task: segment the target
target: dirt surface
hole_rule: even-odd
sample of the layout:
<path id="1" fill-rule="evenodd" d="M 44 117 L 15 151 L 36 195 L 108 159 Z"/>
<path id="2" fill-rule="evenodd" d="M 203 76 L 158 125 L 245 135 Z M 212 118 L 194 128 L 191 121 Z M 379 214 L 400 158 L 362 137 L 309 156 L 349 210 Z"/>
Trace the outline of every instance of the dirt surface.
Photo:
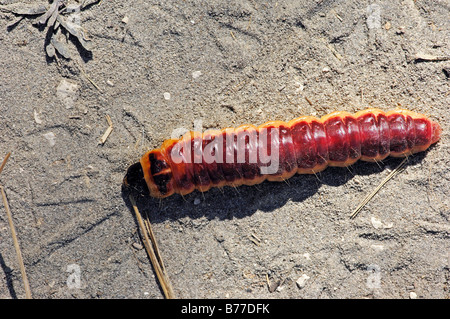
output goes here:
<path id="1" fill-rule="evenodd" d="M 440 122 L 444 132 L 441 141 L 429 151 L 410 157 L 406 170 L 385 185 L 354 221 L 348 215 L 401 161 L 389 158 L 381 163 L 358 163 L 348 168 L 330 168 L 316 176 L 295 176 L 285 183 L 266 182 L 256 187 L 224 188 L 161 200 L 139 198 L 139 208 L 149 214 L 177 298 L 449 298 L 450 231 L 449 73 L 450 8 L 447 1 L 187 1 L 103 1 L 87 6 L 79 15 L 93 45 L 90 53 L 71 36 L 66 45 L 71 59 L 46 57 L 49 33 L 33 24 L 38 17 L 27 17 L 14 24 L 20 16 L 0 10 L 0 159 L 13 152 L 0 178 L 7 193 L 34 298 L 164 298 L 138 234 L 136 222 L 120 186 L 126 170 L 149 149 L 157 147 L 178 128 L 192 129 L 195 121 L 201 120 L 203 129 L 233 127 L 246 123 L 260 124 L 270 120 L 289 120 L 302 115 L 322 116 L 338 109 L 353 112 L 370 107 L 390 110 L 399 106 L 423 113 Z M 3 205 L 0 214 L 0 298 L 23 298 L 25 293 Z M 114 129 L 103 145 L 98 142 L 109 125 L 105 116 L 110 115 Z M 2 6 L 18 1 L 0 0 Z"/>

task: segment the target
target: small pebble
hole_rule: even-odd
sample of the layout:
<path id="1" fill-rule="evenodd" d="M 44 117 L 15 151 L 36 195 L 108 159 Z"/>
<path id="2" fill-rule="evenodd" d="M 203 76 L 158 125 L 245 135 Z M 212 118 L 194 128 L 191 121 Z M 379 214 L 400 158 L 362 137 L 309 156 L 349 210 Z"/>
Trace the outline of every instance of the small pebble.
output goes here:
<path id="1" fill-rule="evenodd" d="M 298 81 L 296 81 L 295 80 L 294 85 L 296 88 L 295 92 L 297 93 L 302 91 L 304 90 L 304 86 L 302 82 Z"/>
<path id="2" fill-rule="evenodd" d="M 310 278 L 308 275 L 304 274 L 301 276 L 300 276 L 296 282 L 297 286 L 301 289 L 305 287 L 306 283 Z"/>
<path id="3" fill-rule="evenodd" d="M 136 242 L 135 242 L 132 244 L 133 248 L 134 248 L 138 250 L 144 249 L 142 248 L 144 247 L 140 244 Z"/>
<path id="4" fill-rule="evenodd" d="M 46 138 L 50 145 L 50 147 L 53 147 L 55 145 L 56 141 L 56 137 L 54 133 L 53 132 L 49 132 L 42 135 Z"/>
<path id="5" fill-rule="evenodd" d="M 416 299 L 417 298 L 417 294 L 414 292 L 410 292 L 409 297 L 411 299 Z"/>
<path id="6" fill-rule="evenodd" d="M 163 95 L 165 100 L 170 100 L 171 96 L 172 95 L 168 92 L 165 92 Z"/>
<path id="7" fill-rule="evenodd" d="M 278 280 L 271 282 L 271 283 L 268 288 L 269 292 L 272 293 L 278 288 L 281 282 L 280 280 Z"/>
<path id="8" fill-rule="evenodd" d="M 200 71 L 194 71 L 192 74 L 192 76 L 194 79 L 199 78 L 202 74 L 202 72 Z"/>
<path id="9" fill-rule="evenodd" d="M 371 248 L 378 252 L 380 252 L 384 250 L 384 245 L 380 244 L 373 244 L 372 243 Z"/>
<path id="10" fill-rule="evenodd" d="M 113 84 L 115 83 L 110 80 L 107 80 L 106 82 L 109 86 L 114 87 L 115 84 Z"/>
<path id="11" fill-rule="evenodd" d="M 284 288 L 284 286 L 278 286 L 276 289 L 277 292 L 281 292 Z"/>
<path id="12" fill-rule="evenodd" d="M 124 19 L 123 17 L 122 21 L 124 24 L 128 24 L 129 20 L 129 17 L 128 16 L 124 16 Z"/>
<path id="13" fill-rule="evenodd" d="M 34 118 L 36 123 L 38 124 L 42 124 L 42 120 L 40 119 L 39 114 L 35 109 L 34 112 Z"/>
<path id="14" fill-rule="evenodd" d="M 198 205 L 202 202 L 201 201 L 199 198 L 195 198 L 194 201 L 194 205 Z"/>
<path id="15" fill-rule="evenodd" d="M 380 220 L 374 217 L 371 217 L 371 222 L 373 227 L 377 229 L 385 228 L 383 229 L 389 229 L 393 227 L 393 223 L 384 223 Z"/>
<path id="16" fill-rule="evenodd" d="M 374 217 L 371 217 L 371 222 L 372 226 L 376 229 L 381 229 L 383 224 L 382 224 L 381 220 L 378 219 Z"/>
<path id="17" fill-rule="evenodd" d="M 405 28 L 406 30 L 405 26 L 400 26 L 396 32 L 396 34 L 400 35 L 405 33 Z"/>

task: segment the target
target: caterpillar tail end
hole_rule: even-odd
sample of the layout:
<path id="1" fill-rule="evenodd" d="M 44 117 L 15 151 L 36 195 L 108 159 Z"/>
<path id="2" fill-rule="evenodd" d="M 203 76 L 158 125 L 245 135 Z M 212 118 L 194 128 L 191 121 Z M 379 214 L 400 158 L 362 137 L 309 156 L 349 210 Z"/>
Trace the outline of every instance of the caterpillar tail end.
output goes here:
<path id="1" fill-rule="evenodd" d="M 129 167 L 125 176 L 123 180 L 123 185 L 126 190 L 144 195 L 149 195 L 150 193 L 145 180 L 143 171 L 142 166 L 140 162 L 134 164 Z"/>
<path id="2" fill-rule="evenodd" d="M 431 144 L 438 142 L 441 136 L 442 130 L 441 126 L 436 122 L 432 121 L 432 140 Z"/>

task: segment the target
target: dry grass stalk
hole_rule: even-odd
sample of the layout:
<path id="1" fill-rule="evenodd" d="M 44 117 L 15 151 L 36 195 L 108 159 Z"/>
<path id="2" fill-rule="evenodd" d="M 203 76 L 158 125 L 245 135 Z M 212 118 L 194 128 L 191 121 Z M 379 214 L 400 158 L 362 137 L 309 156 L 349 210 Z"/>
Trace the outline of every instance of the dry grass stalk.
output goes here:
<path id="1" fill-rule="evenodd" d="M 0 175 L 3 169 L 6 164 L 6 163 L 9 158 L 11 154 L 11 152 L 9 152 L 5 157 L 1 165 L 0 166 Z"/>
<path id="2" fill-rule="evenodd" d="M 134 197 L 131 194 L 129 197 L 135 213 L 141 232 L 143 236 L 143 242 L 150 259 L 155 271 L 160 284 L 162 288 L 164 294 L 167 299 L 174 299 L 174 294 L 160 254 L 156 239 L 152 230 L 150 223 L 148 219 L 143 219 L 137 207 Z"/>
<path id="3" fill-rule="evenodd" d="M 32 298 L 31 291 L 27 277 L 23 261 L 22 255 L 17 237 L 16 232 L 13 221 L 12 216 L 7 199 L 6 194 L 2 185 L 0 185 L 0 190 L 7 216 L 9 225 L 11 230 L 12 237 L 14 244 L 17 256 L 24 285 L 27 300 Z M 1 173 L 5 165 L 11 154 L 9 151 L 5 158 L 0 166 L 0 173 Z"/>
<path id="4" fill-rule="evenodd" d="M 404 170 L 404 166 L 407 160 L 407 158 L 405 158 L 381 183 L 370 193 L 364 198 L 364 199 L 352 213 L 350 217 L 352 219 L 354 219 L 364 207 L 377 193 L 388 181 L 398 174 Z"/>

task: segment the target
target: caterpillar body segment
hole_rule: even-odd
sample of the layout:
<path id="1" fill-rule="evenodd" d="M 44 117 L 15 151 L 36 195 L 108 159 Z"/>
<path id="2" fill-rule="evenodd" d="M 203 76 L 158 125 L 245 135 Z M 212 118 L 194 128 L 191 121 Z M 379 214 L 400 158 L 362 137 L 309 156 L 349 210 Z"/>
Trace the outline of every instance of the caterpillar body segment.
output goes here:
<path id="1" fill-rule="evenodd" d="M 176 193 L 184 195 L 196 190 L 203 192 L 207 191 L 212 187 L 250 185 L 261 184 L 264 180 L 275 181 L 283 181 L 297 174 L 312 174 L 323 170 L 328 166 L 346 167 L 359 160 L 368 161 L 380 161 L 388 156 L 403 157 L 413 153 L 424 151 L 439 140 L 441 132 L 439 124 L 418 113 L 406 110 L 397 110 L 386 112 L 376 109 L 367 109 L 354 114 L 340 111 L 318 118 L 309 116 L 299 117 L 288 122 L 278 121 L 267 122 L 259 126 L 247 125 L 219 130 L 210 130 L 203 132 L 189 132 L 179 139 L 166 140 L 159 149 L 148 151 L 139 162 L 130 167 L 124 180 L 125 187 L 132 187 L 157 198 L 164 198 Z"/>

